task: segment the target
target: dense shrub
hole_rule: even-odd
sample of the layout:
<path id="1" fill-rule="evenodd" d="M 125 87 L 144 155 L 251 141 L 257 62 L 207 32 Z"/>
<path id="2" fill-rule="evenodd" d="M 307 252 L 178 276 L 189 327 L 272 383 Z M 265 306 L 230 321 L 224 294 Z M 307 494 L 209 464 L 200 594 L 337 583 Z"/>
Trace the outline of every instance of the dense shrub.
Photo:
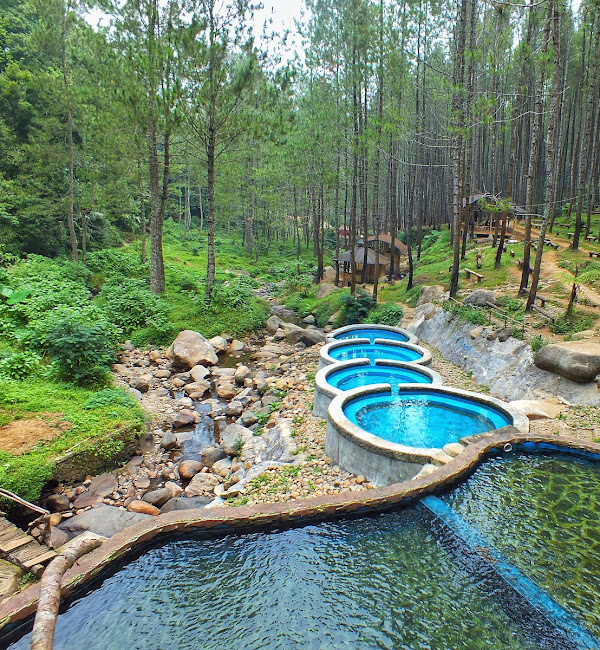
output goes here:
<path id="1" fill-rule="evenodd" d="M 24 379 L 37 373 L 41 369 L 40 356 L 30 351 L 17 351 L 0 359 L 0 376 L 11 379 Z"/>
<path id="2" fill-rule="evenodd" d="M 167 318 L 165 310 L 159 298 L 151 293 L 147 285 L 143 280 L 131 279 L 118 281 L 112 280 L 104 285 L 98 297 L 100 303 L 106 312 L 108 318 L 128 336 L 135 330 L 142 327 L 158 326 L 166 322 Z"/>
<path id="3" fill-rule="evenodd" d="M 353 295 L 347 295 L 342 298 L 342 325 L 349 325 L 364 322 L 372 308 L 377 304 L 372 297 L 364 291 L 359 290 Z"/>
<path id="4" fill-rule="evenodd" d="M 394 303 L 384 303 L 379 305 L 370 311 L 366 322 L 386 325 L 391 326 L 396 326 L 403 317 L 404 315 L 404 311 L 401 305 Z"/>

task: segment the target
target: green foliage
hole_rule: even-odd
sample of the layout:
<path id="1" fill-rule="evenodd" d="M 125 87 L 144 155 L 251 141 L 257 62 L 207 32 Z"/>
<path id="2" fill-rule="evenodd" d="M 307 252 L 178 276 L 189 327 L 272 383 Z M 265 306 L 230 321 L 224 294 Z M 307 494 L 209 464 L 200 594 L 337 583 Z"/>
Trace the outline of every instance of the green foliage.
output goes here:
<path id="1" fill-rule="evenodd" d="M 105 389 L 91 395 L 82 405 L 82 409 L 92 409 L 103 408 L 116 405 L 125 406 L 125 407 L 135 405 L 136 402 L 132 396 L 124 391 L 119 389 Z"/>
<path id="2" fill-rule="evenodd" d="M 397 326 L 399 322 L 404 316 L 404 311 L 401 305 L 389 302 L 380 304 L 369 312 L 366 322 L 391 326 Z"/>
<path id="3" fill-rule="evenodd" d="M 56 414 L 64 421 L 71 423 L 71 428 L 59 431 L 57 436 L 48 442 L 42 442 L 29 452 L 15 455 L 0 450 L 0 485 L 31 501 L 37 501 L 44 485 L 53 475 L 56 460 L 71 450 L 97 452 L 99 439 L 103 440 L 103 453 L 114 451 L 105 439 L 107 433 L 114 433 L 116 443 L 121 431 L 130 431 L 131 435 L 140 434 L 144 429 L 144 415 L 138 404 L 130 400 L 125 403 L 110 402 L 103 406 L 99 404 L 94 408 L 84 410 L 83 406 L 96 394 L 90 389 L 33 377 L 24 382 L 0 379 L 0 427 L 16 419 L 25 419 Z"/>
<path id="4" fill-rule="evenodd" d="M 125 335 L 129 335 L 136 329 L 147 327 L 153 327 L 158 330 L 166 328 L 167 316 L 164 306 L 159 298 L 151 293 L 145 281 L 136 279 L 120 280 L 114 278 L 105 283 L 99 295 L 98 300 L 114 324 L 122 330 Z"/>
<path id="5" fill-rule="evenodd" d="M 25 351 L 18 351 L 0 359 L 0 376 L 9 379 L 24 379 L 38 373 L 41 367 L 41 360 L 39 356 L 33 352 L 27 350 Z"/>
<path id="6" fill-rule="evenodd" d="M 484 311 L 469 305 L 459 305 L 453 304 L 446 308 L 448 309 L 462 319 L 476 325 L 485 325 L 487 322 L 487 318 Z"/>
<path id="7" fill-rule="evenodd" d="M 350 325 L 364 322 L 371 310 L 375 307 L 376 303 L 371 296 L 362 290 L 358 290 L 354 295 L 347 295 L 342 298 L 342 325 Z"/>
<path id="8" fill-rule="evenodd" d="M 530 340 L 530 346 L 533 352 L 536 353 L 546 345 L 549 342 L 540 335 L 535 337 Z"/>
<path id="9" fill-rule="evenodd" d="M 66 381 L 72 381 L 80 385 L 105 384 L 108 379 L 110 366 L 114 361 L 116 354 L 116 341 L 111 335 L 110 329 L 106 323 L 99 322 L 83 324 L 79 320 L 65 315 L 54 320 L 44 321 L 43 326 L 38 329 L 32 342 L 53 359 L 59 378 Z"/>
<path id="10" fill-rule="evenodd" d="M 574 312 L 567 317 L 562 317 L 550 324 L 550 328 L 553 333 L 564 335 L 573 334 L 590 328 L 594 324 L 595 319 L 592 315 Z"/>

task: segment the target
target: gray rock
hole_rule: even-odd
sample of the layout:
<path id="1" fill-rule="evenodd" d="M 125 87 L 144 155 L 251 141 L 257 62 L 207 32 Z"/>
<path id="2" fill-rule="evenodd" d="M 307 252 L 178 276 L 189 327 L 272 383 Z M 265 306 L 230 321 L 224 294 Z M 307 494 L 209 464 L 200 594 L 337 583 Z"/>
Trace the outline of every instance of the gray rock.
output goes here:
<path id="1" fill-rule="evenodd" d="M 193 478 L 204 466 L 202 462 L 194 460 L 186 460 L 181 462 L 178 469 L 181 478 L 185 480 L 189 480 Z"/>
<path id="2" fill-rule="evenodd" d="M 213 493 L 214 487 L 220 483 L 219 478 L 213 474 L 205 473 L 198 473 L 193 478 L 185 489 L 185 493 L 187 497 L 207 496 Z"/>
<path id="3" fill-rule="evenodd" d="M 196 365 L 191 369 L 189 374 L 194 382 L 199 382 L 205 379 L 210 373 L 209 369 L 202 365 Z"/>
<path id="4" fill-rule="evenodd" d="M 156 371 L 155 370 L 154 375 L 155 377 L 161 379 L 166 379 L 170 377 L 172 373 L 169 370 L 165 369 L 160 369 Z"/>
<path id="5" fill-rule="evenodd" d="M 334 292 L 338 288 L 334 284 L 326 282 L 321 282 L 318 287 L 316 293 L 316 298 L 321 299 L 327 297 Z M 335 279 L 335 274 L 334 277 Z"/>
<path id="6" fill-rule="evenodd" d="M 62 494 L 51 494 L 45 501 L 46 508 L 52 512 L 61 512 L 70 510 L 70 501 L 66 495 Z"/>
<path id="7" fill-rule="evenodd" d="M 244 365 L 241 365 L 236 368 L 234 376 L 235 381 L 239 384 L 243 384 L 245 379 L 251 376 L 251 369 Z"/>
<path id="8" fill-rule="evenodd" d="M 245 410 L 240 417 L 240 421 L 241 425 L 245 427 L 249 427 L 257 423 L 258 419 L 254 413 L 249 410 Z"/>
<path id="9" fill-rule="evenodd" d="M 165 487 L 166 488 L 162 488 L 148 492 L 143 495 L 143 500 L 159 508 L 163 506 L 167 501 L 173 498 L 173 494 L 171 490 Z"/>
<path id="10" fill-rule="evenodd" d="M 234 456 L 238 455 L 244 443 L 253 436 L 252 432 L 244 426 L 235 423 L 229 425 L 221 432 L 220 441 L 224 451 L 230 456 Z"/>
<path id="11" fill-rule="evenodd" d="M 136 488 L 141 489 L 148 489 L 150 486 L 151 481 L 150 480 L 149 476 L 145 475 L 141 475 L 141 476 L 135 478 L 133 483 Z"/>
<path id="12" fill-rule="evenodd" d="M 286 339 L 293 344 L 303 343 L 307 347 L 313 346 L 313 345 L 325 342 L 326 338 L 324 333 L 318 329 L 309 328 L 305 329 L 299 328 L 290 330 L 286 335 Z"/>
<path id="13" fill-rule="evenodd" d="M 161 512 L 166 513 L 168 512 L 203 508 L 213 500 L 207 497 L 175 497 L 166 502 L 161 508 Z"/>
<path id="14" fill-rule="evenodd" d="M 176 415 L 172 422 L 173 428 L 181 428 L 191 426 L 195 421 L 194 413 L 184 408 L 180 413 Z"/>
<path id="15" fill-rule="evenodd" d="M 278 316 L 272 315 L 267 320 L 265 326 L 268 332 L 275 333 L 279 328 L 283 322 Z"/>
<path id="16" fill-rule="evenodd" d="M 150 388 L 151 376 L 147 375 L 140 375 L 132 378 L 130 382 L 131 387 L 137 390 L 141 393 L 146 393 Z"/>
<path id="17" fill-rule="evenodd" d="M 124 390 L 128 393 L 135 399 L 139 402 L 141 402 L 142 397 L 142 393 L 138 390 L 137 389 L 130 386 L 129 387 L 125 387 Z"/>
<path id="18" fill-rule="evenodd" d="M 506 342 L 511 335 L 513 329 L 509 328 L 503 328 L 492 332 L 487 335 L 487 340 L 494 340 L 496 339 L 501 342 Z"/>
<path id="19" fill-rule="evenodd" d="M 108 537 L 110 537 L 127 527 L 141 521 L 148 519 L 150 515 L 129 512 L 119 508 L 104 505 L 90 510 L 65 520 L 59 524 L 58 528 L 68 534 L 71 539 L 89 530 L 94 533 Z"/>
<path id="20" fill-rule="evenodd" d="M 217 355 L 213 347 L 200 333 L 189 330 L 183 330 L 177 337 L 167 351 L 166 356 L 171 361 L 174 366 L 190 369 L 197 365 L 215 365 L 218 361 Z"/>
<path id="21" fill-rule="evenodd" d="M 208 468 L 213 467 L 214 463 L 228 457 L 224 450 L 219 447 L 207 447 L 202 450 L 202 461 Z"/>
<path id="22" fill-rule="evenodd" d="M 245 344 L 241 341 L 234 339 L 231 343 L 229 347 L 230 354 L 231 353 L 237 353 L 242 352 L 245 348 Z"/>
<path id="23" fill-rule="evenodd" d="M 315 317 L 311 314 L 302 319 L 302 322 L 308 325 L 315 325 L 316 321 Z"/>
<path id="24" fill-rule="evenodd" d="M 240 401 L 234 400 L 227 405 L 225 412 L 225 416 L 232 416 L 236 417 L 242 414 L 243 409 L 243 405 Z"/>
<path id="25" fill-rule="evenodd" d="M 478 306 L 486 306 L 486 302 L 490 302 L 495 304 L 496 298 L 496 293 L 493 291 L 483 289 L 479 289 L 472 292 L 462 300 L 463 304 L 467 305 Z"/>
<path id="26" fill-rule="evenodd" d="M 226 458 L 218 461 L 213 465 L 212 470 L 213 473 L 224 478 L 228 477 L 231 472 L 232 462 L 230 458 Z"/>
<path id="27" fill-rule="evenodd" d="M 227 339 L 221 336 L 216 336 L 209 339 L 209 342 L 213 347 L 218 354 L 223 352 L 227 350 L 229 344 L 228 343 Z"/>
<path id="28" fill-rule="evenodd" d="M 200 380 L 189 383 L 184 386 L 184 390 L 187 395 L 194 395 L 194 399 L 201 399 L 204 394 L 210 389 L 210 382 L 204 380 Z"/>
<path id="29" fill-rule="evenodd" d="M 600 374 L 600 344 L 587 342 L 572 341 L 546 345 L 536 354 L 535 365 L 539 368 L 549 371 L 580 383 L 591 382 Z"/>
<path id="30" fill-rule="evenodd" d="M 172 432 L 166 432 L 161 441 L 161 446 L 164 450 L 169 451 L 177 447 L 178 445 L 177 439 L 176 435 Z"/>
<path id="31" fill-rule="evenodd" d="M 417 301 L 416 306 L 420 306 L 429 303 L 440 300 L 443 296 L 445 292 L 444 286 L 440 285 L 433 285 L 429 286 L 424 286 L 422 287 Z"/>
<path id="32" fill-rule="evenodd" d="M 254 436 L 246 442 L 243 448 L 243 455 L 248 458 L 253 456 L 255 457 L 259 456 L 263 461 L 293 462 L 296 458 L 295 453 L 297 446 L 291 434 L 292 432 L 291 427 L 292 421 L 289 419 L 280 419 L 275 427 L 269 429 L 261 436 Z"/>

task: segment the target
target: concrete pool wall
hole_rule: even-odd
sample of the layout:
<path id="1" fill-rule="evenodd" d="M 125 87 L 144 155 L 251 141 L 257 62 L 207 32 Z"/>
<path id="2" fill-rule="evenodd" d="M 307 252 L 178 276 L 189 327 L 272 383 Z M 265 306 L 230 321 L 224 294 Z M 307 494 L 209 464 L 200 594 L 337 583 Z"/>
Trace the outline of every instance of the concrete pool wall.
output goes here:
<path id="1" fill-rule="evenodd" d="M 325 453 L 345 470 L 362 476 L 376 485 L 389 485 L 414 478 L 426 467 L 443 465 L 451 461 L 454 456 L 461 454 L 468 443 L 480 436 L 473 436 L 461 439 L 459 443 L 446 444 L 443 449 L 413 447 L 388 441 L 369 433 L 351 421 L 344 413 L 345 405 L 358 397 L 378 394 L 385 395 L 391 394 L 391 386 L 387 384 L 376 384 L 342 392 L 332 400 L 328 412 L 325 446 Z M 525 433 L 529 432 L 529 420 L 524 414 L 495 398 L 472 392 L 438 385 L 418 384 L 406 384 L 402 386 L 403 392 L 428 391 L 466 399 L 497 409 L 511 421 L 513 426 L 520 432 Z"/>
<path id="2" fill-rule="evenodd" d="M 357 330 L 368 330 L 387 331 L 393 334 L 399 335 L 406 337 L 405 342 L 413 344 L 418 344 L 419 340 L 415 334 L 399 327 L 379 324 L 355 324 L 341 327 L 327 334 L 327 339 L 336 340 L 340 340 L 339 337 Z M 383 332 L 378 338 L 386 338 Z M 348 339 L 340 339 L 343 340 L 350 340 Z"/>
<path id="3" fill-rule="evenodd" d="M 372 345 L 369 339 L 347 339 L 339 341 L 335 340 L 324 345 L 321 349 L 319 355 L 319 370 L 334 363 L 340 363 L 340 361 L 330 356 L 331 352 L 345 347 L 378 345 L 391 348 L 398 348 L 418 352 L 421 356 L 409 363 L 426 366 L 431 365 L 432 359 L 431 353 L 423 347 L 410 343 L 377 338 Z"/>
<path id="4" fill-rule="evenodd" d="M 344 391 L 329 384 L 327 379 L 331 374 L 343 369 L 355 368 L 358 370 L 371 365 L 367 359 L 359 359 L 340 362 L 326 366 L 319 370 L 315 378 L 315 391 L 313 409 L 314 416 L 325 418 L 327 417 L 327 411 L 332 400 Z M 442 378 L 438 373 L 431 369 L 411 362 L 404 362 L 382 359 L 377 359 L 374 366 L 398 368 L 410 370 L 426 376 L 431 380 L 430 384 L 423 385 L 439 385 L 443 384 Z"/>

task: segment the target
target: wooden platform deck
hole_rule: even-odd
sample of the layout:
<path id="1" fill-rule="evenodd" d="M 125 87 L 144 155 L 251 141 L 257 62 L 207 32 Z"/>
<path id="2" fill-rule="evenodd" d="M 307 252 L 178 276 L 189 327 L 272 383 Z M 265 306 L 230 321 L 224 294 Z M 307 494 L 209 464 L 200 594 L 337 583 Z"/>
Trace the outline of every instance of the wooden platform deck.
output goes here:
<path id="1" fill-rule="evenodd" d="M 4 559 L 27 571 L 29 571 L 39 576 L 43 571 L 45 565 L 56 556 L 56 552 L 44 545 L 39 543 L 33 538 L 4 517 L 0 516 L 0 556 Z"/>

